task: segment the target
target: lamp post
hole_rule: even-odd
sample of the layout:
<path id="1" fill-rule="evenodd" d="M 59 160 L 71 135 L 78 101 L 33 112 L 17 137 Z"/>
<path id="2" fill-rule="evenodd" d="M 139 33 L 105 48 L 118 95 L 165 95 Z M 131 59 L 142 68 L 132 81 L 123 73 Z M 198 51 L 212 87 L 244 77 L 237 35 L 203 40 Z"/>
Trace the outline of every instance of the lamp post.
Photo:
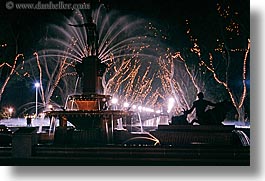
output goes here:
<path id="1" fill-rule="evenodd" d="M 36 119 L 37 119 L 38 113 L 37 107 L 38 97 L 38 88 L 40 87 L 40 83 L 38 82 L 37 82 L 33 85 L 35 85 L 36 95 L 36 107 L 35 105 L 36 110 L 35 111 L 36 115 Z"/>

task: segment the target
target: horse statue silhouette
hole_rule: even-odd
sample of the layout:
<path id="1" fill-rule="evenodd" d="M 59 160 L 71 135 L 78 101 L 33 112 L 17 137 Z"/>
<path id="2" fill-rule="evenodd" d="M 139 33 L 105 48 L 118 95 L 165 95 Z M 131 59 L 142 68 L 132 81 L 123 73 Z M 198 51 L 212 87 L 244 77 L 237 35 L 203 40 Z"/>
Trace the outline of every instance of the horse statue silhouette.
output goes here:
<path id="1" fill-rule="evenodd" d="M 183 113 L 182 115 L 174 116 L 172 118 L 170 125 L 194 125 L 192 124 L 197 123 L 200 125 L 223 125 L 222 123 L 225 119 L 228 112 L 234 109 L 234 108 L 233 104 L 229 101 L 223 101 L 215 104 L 217 105 L 213 108 L 206 111 L 203 117 L 203 119 L 199 120 L 195 119 L 190 122 L 187 119 L 187 114 L 186 110 L 182 111 Z"/>
<path id="2" fill-rule="evenodd" d="M 187 119 L 187 110 L 183 109 L 182 113 L 183 113 L 182 115 L 172 116 L 170 125 L 189 125 L 193 123 L 189 123 Z"/>

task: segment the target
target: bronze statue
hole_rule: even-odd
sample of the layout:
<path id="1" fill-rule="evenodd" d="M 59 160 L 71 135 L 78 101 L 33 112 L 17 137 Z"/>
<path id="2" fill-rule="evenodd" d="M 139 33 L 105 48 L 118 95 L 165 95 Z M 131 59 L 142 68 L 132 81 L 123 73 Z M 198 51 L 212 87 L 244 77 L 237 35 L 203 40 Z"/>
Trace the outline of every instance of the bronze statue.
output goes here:
<path id="1" fill-rule="evenodd" d="M 90 50 L 90 55 L 93 55 L 98 56 L 98 34 L 96 26 L 97 25 L 93 22 L 92 17 L 89 17 L 88 20 L 88 22 L 83 24 L 79 24 L 75 25 L 69 24 L 70 26 L 79 27 L 85 27 L 87 34 L 87 42 L 86 40 L 88 50 Z"/>

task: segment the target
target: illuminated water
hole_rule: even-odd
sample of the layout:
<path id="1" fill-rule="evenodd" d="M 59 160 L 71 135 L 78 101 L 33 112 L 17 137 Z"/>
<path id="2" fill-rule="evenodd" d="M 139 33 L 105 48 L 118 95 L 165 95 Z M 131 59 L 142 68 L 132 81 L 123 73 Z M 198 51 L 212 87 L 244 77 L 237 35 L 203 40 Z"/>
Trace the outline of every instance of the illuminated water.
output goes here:
<path id="1" fill-rule="evenodd" d="M 162 77 L 163 73 L 159 67 L 167 62 L 170 57 L 170 49 L 165 42 L 166 38 L 161 29 L 156 24 L 145 19 L 128 15 L 123 15 L 114 11 L 107 12 L 103 5 L 96 10 L 92 12 L 93 19 L 97 26 L 99 34 L 99 59 L 107 64 L 109 67 L 103 77 L 103 82 L 104 94 L 109 95 L 113 95 L 121 100 L 145 106 L 160 103 L 171 95 L 164 95 L 170 93 L 165 86 L 160 84 L 166 84 L 166 80 Z M 51 102 L 62 105 L 69 94 L 80 93 L 81 90 L 80 81 L 76 81 L 77 77 L 74 66 L 84 58 L 90 54 L 86 46 L 86 31 L 84 27 L 76 28 L 67 24 L 81 24 L 87 22 L 87 13 L 76 11 L 73 16 L 55 24 L 50 24 L 47 36 L 43 39 L 38 51 L 39 67 L 43 67 L 42 73 L 44 91 L 40 93 L 43 98 L 42 102 L 44 106 Z M 32 57 L 23 64 L 24 68 L 18 70 L 21 75 L 26 72 L 33 77 L 40 77 L 39 73 L 38 66 L 30 66 L 36 64 L 37 57 Z M 55 95 L 61 98 L 55 100 Z"/>
<path id="2" fill-rule="evenodd" d="M 0 124 L 6 125 L 8 127 L 27 127 L 27 122 L 25 118 L 11 118 L 9 119 L 4 119 L 0 120 Z M 46 118 L 43 119 L 41 118 L 37 119 L 32 119 L 32 127 L 39 127 L 48 126 L 49 128 L 50 124 L 50 119 Z M 59 122 L 57 119 L 55 122 L 55 126 L 59 126 Z M 72 126 L 71 123 L 68 123 L 68 126 Z"/>

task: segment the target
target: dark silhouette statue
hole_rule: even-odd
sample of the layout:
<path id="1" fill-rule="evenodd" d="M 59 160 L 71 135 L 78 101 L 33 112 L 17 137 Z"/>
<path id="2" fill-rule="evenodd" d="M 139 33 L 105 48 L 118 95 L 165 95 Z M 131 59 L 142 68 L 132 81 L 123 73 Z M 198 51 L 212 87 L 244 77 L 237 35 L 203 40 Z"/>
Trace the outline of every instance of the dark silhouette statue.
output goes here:
<path id="1" fill-rule="evenodd" d="M 188 115 L 186 110 L 183 110 L 182 113 L 183 113 L 182 115 L 172 116 L 170 125 L 189 125 L 192 123 L 189 123 L 187 119 L 187 115 Z"/>
<path id="2" fill-rule="evenodd" d="M 230 101 L 224 101 L 216 103 L 213 103 L 204 99 L 204 95 L 201 92 L 197 95 L 199 99 L 193 102 L 193 106 L 188 110 L 183 109 L 183 114 L 181 115 L 174 116 L 172 117 L 170 125 L 192 125 L 195 123 L 197 123 L 201 125 L 223 125 L 222 123 L 226 117 L 227 113 L 234 110 L 235 109 L 233 105 Z M 196 110 L 196 119 L 195 119 L 190 122 L 187 119 L 187 115 L 191 113 L 195 108 Z M 213 108 L 206 110 L 207 106 L 211 106 L 215 108 Z"/>
<path id="3" fill-rule="evenodd" d="M 79 24 L 75 25 L 69 24 L 70 26 L 79 27 L 85 27 L 87 35 L 87 41 L 86 39 L 87 47 L 90 51 L 92 56 L 93 55 L 98 56 L 98 34 L 96 24 L 93 22 L 92 17 L 89 17 L 88 20 L 88 22 L 83 24 Z"/>
<path id="4" fill-rule="evenodd" d="M 198 100 L 195 101 L 194 100 L 193 105 L 189 110 L 185 111 L 185 114 L 190 114 L 195 108 L 196 112 L 196 116 L 197 120 L 192 122 L 199 122 L 197 123 L 202 124 L 206 118 L 206 112 L 205 112 L 208 106 L 216 106 L 216 104 L 204 99 L 204 94 L 201 92 L 197 94 Z"/>
<path id="5" fill-rule="evenodd" d="M 205 112 L 204 119 L 199 121 L 198 123 L 201 125 L 223 125 L 222 123 L 226 117 L 227 113 L 234 110 L 235 109 L 233 105 L 230 101 L 221 101 L 223 102 L 218 102 L 213 109 L 210 109 Z"/>

